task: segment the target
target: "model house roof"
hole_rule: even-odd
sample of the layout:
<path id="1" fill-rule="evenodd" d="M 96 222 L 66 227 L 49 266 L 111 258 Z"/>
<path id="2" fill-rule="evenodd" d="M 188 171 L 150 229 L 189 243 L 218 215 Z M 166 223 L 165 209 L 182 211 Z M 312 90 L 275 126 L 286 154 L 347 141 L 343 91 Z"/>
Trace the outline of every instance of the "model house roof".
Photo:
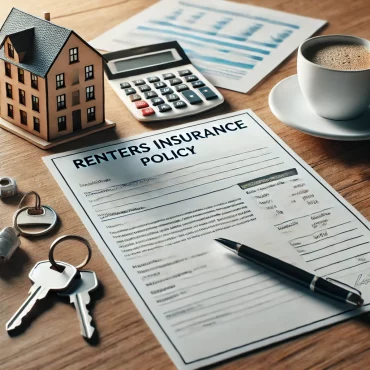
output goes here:
<path id="1" fill-rule="evenodd" d="M 13 7 L 4 23 L 0 31 L 0 59 L 2 59 L 44 78 L 64 45 L 73 31 L 57 25 L 45 20 L 29 14 Z M 4 40 L 9 37 L 17 53 L 26 53 L 21 62 L 17 63 L 15 60 L 7 58 L 4 52 Z"/>

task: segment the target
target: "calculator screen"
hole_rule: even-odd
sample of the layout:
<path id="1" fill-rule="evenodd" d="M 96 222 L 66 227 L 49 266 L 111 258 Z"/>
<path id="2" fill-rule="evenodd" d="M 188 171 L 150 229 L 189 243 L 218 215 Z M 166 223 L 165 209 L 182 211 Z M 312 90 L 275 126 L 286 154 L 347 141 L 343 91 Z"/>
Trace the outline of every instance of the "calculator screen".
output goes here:
<path id="1" fill-rule="evenodd" d="M 120 60 L 114 62 L 117 72 L 127 71 L 128 70 L 141 68 L 164 63 L 175 61 L 176 59 L 171 51 L 167 50 L 168 51 L 160 52 L 155 54 L 140 56 L 136 58 L 132 58 L 128 59 Z"/>

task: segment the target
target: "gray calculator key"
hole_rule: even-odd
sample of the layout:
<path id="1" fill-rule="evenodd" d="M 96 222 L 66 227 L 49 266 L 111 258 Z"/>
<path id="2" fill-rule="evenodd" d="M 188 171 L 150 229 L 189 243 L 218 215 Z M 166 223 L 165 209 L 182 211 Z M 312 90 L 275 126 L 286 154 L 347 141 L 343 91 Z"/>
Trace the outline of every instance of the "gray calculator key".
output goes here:
<path id="1" fill-rule="evenodd" d="M 168 104 L 163 104 L 158 106 L 159 112 L 164 112 L 172 110 L 171 106 Z"/>
<path id="2" fill-rule="evenodd" d="M 141 96 L 139 94 L 135 94 L 130 96 L 130 100 L 133 102 L 140 100 L 141 100 Z"/>
<path id="3" fill-rule="evenodd" d="M 185 79 L 186 83 L 187 82 L 197 81 L 198 79 L 198 77 L 194 75 L 189 75 L 191 76 L 186 76 Z"/>
<path id="4" fill-rule="evenodd" d="M 142 92 L 149 91 L 151 90 L 150 86 L 145 84 L 145 85 L 139 87 L 140 91 Z"/>
<path id="5" fill-rule="evenodd" d="M 148 99 L 149 98 L 154 98 L 158 97 L 158 94 L 154 91 L 148 91 L 150 92 L 145 92 L 144 95 L 144 97 Z"/>
<path id="6" fill-rule="evenodd" d="M 176 78 L 172 79 L 169 81 L 171 86 L 177 85 L 182 83 L 182 80 L 179 78 Z"/>
<path id="7" fill-rule="evenodd" d="M 198 80 L 199 81 L 192 82 L 192 87 L 195 88 L 199 88 L 205 86 L 205 85 L 202 81 Z"/>
<path id="8" fill-rule="evenodd" d="M 186 90 L 190 89 L 189 88 L 186 84 L 180 84 L 182 85 L 177 85 L 176 87 L 176 91 L 179 92 Z"/>
<path id="9" fill-rule="evenodd" d="M 202 99 L 193 91 L 192 90 L 189 90 L 182 92 L 182 94 L 184 97 L 191 105 L 196 104 L 202 103 Z"/>
<path id="10" fill-rule="evenodd" d="M 191 71 L 187 69 L 188 70 L 182 70 L 178 71 L 180 77 L 192 74 L 192 73 Z"/>
<path id="11" fill-rule="evenodd" d="M 162 81 L 154 83 L 154 87 L 157 89 L 167 87 L 167 85 L 163 82 Z"/>
<path id="12" fill-rule="evenodd" d="M 121 89 L 125 89 L 131 87 L 130 83 L 126 82 L 122 82 L 124 83 L 120 83 L 120 87 Z"/>
<path id="13" fill-rule="evenodd" d="M 187 107 L 187 104 L 183 101 L 179 100 L 181 101 L 178 101 L 174 102 L 174 106 L 175 108 L 179 109 Z"/>
<path id="14" fill-rule="evenodd" d="M 172 73 L 166 73 L 162 75 L 164 80 L 175 78 L 175 75 Z"/>
<path id="15" fill-rule="evenodd" d="M 160 89 L 161 94 L 164 95 L 172 94 L 173 92 L 173 90 L 171 88 L 167 87 Z"/>
<path id="16" fill-rule="evenodd" d="M 160 79 L 158 77 L 154 76 L 150 77 L 147 78 L 148 82 L 152 83 L 160 81 Z"/>
<path id="17" fill-rule="evenodd" d="M 127 88 L 129 89 L 125 89 L 126 96 L 127 95 L 131 95 L 136 93 L 136 90 L 133 88 Z"/>
<path id="18" fill-rule="evenodd" d="M 150 100 L 152 101 L 151 102 L 153 106 L 157 106 L 157 105 L 165 103 L 163 102 L 165 101 L 161 98 L 154 98 Z"/>
<path id="19" fill-rule="evenodd" d="M 217 99 L 218 97 L 209 87 L 205 86 L 198 89 L 201 93 L 206 99 L 207 100 Z"/>
<path id="20" fill-rule="evenodd" d="M 133 83 L 135 86 L 144 85 L 145 83 L 145 81 L 141 79 L 137 79 L 139 80 L 134 80 Z"/>
<path id="21" fill-rule="evenodd" d="M 171 102 L 179 100 L 179 98 L 177 94 L 171 94 L 167 96 L 167 101 Z"/>

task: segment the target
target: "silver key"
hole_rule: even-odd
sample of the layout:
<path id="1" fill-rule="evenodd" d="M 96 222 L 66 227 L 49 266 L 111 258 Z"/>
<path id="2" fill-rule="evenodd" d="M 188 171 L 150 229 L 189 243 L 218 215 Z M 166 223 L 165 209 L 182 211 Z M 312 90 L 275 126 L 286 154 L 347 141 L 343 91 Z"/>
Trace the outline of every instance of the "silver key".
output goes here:
<path id="1" fill-rule="evenodd" d="M 98 286 L 98 281 L 96 275 L 93 271 L 80 271 L 80 278 L 75 278 L 71 286 L 64 292 L 59 292 L 58 295 L 63 296 L 70 296 L 70 303 L 73 303 L 77 312 L 78 317 L 80 324 L 81 332 L 82 336 L 90 339 L 94 332 L 95 328 L 91 324 L 92 319 L 86 306 L 90 303 L 90 297 L 89 293 L 96 289 Z"/>
<path id="2" fill-rule="evenodd" d="M 21 324 L 22 320 L 38 300 L 44 299 L 50 290 L 57 291 L 67 289 L 73 280 L 77 272 L 75 267 L 65 262 L 57 261 L 58 265 L 65 267 L 64 272 L 59 272 L 51 268 L 51 264 L 48 259 L 37 263 L 31 271 L 28 277 L 34 282 L 29 292 L 29 296 L 10 320 L 6 323 L 6 330 L 9 331 L 13 330 Z"/>

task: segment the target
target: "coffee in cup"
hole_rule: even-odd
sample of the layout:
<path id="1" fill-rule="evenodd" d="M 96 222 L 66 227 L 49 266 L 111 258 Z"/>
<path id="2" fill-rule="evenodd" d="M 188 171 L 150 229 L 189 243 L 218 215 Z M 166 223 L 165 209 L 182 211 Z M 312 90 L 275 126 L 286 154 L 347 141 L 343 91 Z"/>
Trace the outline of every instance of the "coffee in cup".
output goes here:
<path id="1" fill-rule="evenodd" d="M 370 104 L 370 41 L 353 36 L 337 35 L 315 37 L 307 40 L 299 47 L 297 68 L 299 84 L 303 95 L 315 112 L 322 117 L 337 120 L 346 120 L 355 118 L 367 110 Z"/>
<path id="2" fill-rule="evenodd" d="M 306 52 L 307 59 L 314 63 L 327 68 L 336 70 L 349 71 L 365 70 L 370 68 L 370 51 L 366 46 L 350 43 L 335 43 L 331 44 L 325 44 L 310 48 Z"/>

